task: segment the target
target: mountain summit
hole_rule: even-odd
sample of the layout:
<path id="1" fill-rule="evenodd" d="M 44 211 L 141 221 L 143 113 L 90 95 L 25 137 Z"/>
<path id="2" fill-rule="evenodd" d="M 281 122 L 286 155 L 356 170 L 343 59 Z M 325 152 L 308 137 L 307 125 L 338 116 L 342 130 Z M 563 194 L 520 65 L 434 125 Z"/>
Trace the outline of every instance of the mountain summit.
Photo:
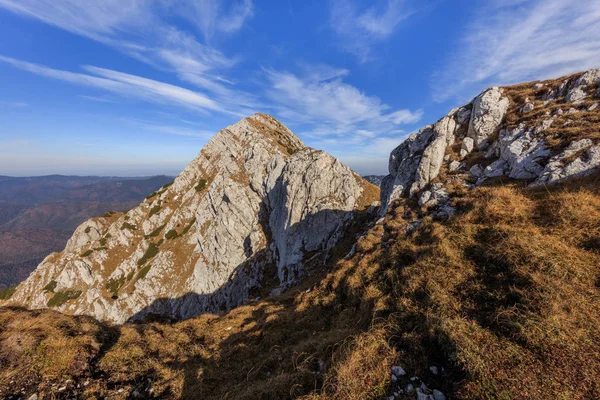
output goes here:
<path id="1" fill-rule="evenodd" d="M 327 252 L 339 238 L 356 210 L 366 207 L 378 199 L 378 190 L 328 154 L 308 147 L 286 127 L 269 115 L 256 114 L 219 131 L 175 180 L 150 195 L 140 205 L 125 213 L 109 213 L 103 217 L 90 219 L 78 227 L 62 252 L 49 255 L 11 297 L 11 302 L 34 308 L 51 307 L 66 313 L 90 315 L 101 320 L 120 323 L 156 314 L 175 319 L 185 319 L 207 311 L 219 311 L 238 305 L 260 291 L 263 281 L 277 280 L 274 290 L 279 291 L 294 283 L 304 272 L 305 259 L 311 257 L 312 264 L 327 256 Z"/>

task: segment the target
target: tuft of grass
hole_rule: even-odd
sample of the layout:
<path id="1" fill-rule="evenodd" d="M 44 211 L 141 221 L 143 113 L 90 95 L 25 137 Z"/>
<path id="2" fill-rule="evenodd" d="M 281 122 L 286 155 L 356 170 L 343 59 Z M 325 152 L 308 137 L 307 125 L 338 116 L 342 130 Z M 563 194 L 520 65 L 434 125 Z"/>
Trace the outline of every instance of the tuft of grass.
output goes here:
<path id="1" fill-rule="evenodd" d="M 59 307 L 66 303 L 67 301 L 77 299 L 83 292 L 79 291 L 68 290 L 63 292 L 56 292 L 52 298 L 47 302 L 47 306 L 52 308 L 53 307 Z"/>
<path id="2" fill-rule="evenodd" d="M 146 239 L 158 236 L 160 233 L 164 228 L 166 224 L 163 224 L 147 235 L 145 235 L 145 237 Z"/>
<path id="3" fill-rule="evenodd" d="M 15 286 L 10 287 L 0 290 L 0 300 L 6 300 L 10 299 L 15 292 L 17 288 L 18 285 L 13 285 Z"/>
<path id="4" fill-rule="evenodd" d="M 196 192 L 200 192 L 205 189 L 205 188 L 207 185 L 207 180 L 203 179 L 200 179 L 198 183 L 195 187 Z"/>
<path id="5" fill-rule="evenodd" d="M 46 292 L 54 292 L 57 286 L 57 281 L 55 280 L 51 280 L 48 284 L 44 286 L 43 290 Z"/>
<path id="6" fill-rule="evenodd" d="M 92 249 L 88 249 L 88 250 L 80 254 L 81 257 L 86 257 L 92 254 L 95 251 Z"/>
<path id="7" fill-rule="evenodd" d="M 171 239 L 175 239 L 178 235 L 176 230 L 175 229 L 171 229 L 165 234 L 165 238 L 169 240 Z"/>
<path id="8" fill-rule="evenodd" d="M 158 205 L 153 206 L 150 210 L 148 214 L 148 218 L 149 218 L 156 214 L 160 211 L 161 207 L 160 204 L 156 204 Z"/>
<path id="9" fill-rule="evenodd" d="M 103 217 L 107 218 L 111 217 L 116 214 L 118 213 L 115 211 L 107 211 L 104 215 L 103 213 Z M 88 233 L 87 231 L 86 233 Z"/>
<path id="10" fill-rule="evenodd" d="M 125 284 L 126 278 L 125 276 L 122 276 L 117 279 L 113 278 L 108 279 L 108 280 L 105 285 L 105 288 L 111 293 L 113 297 L 118 297 L 118 293 L 121 287 Z"/>
<path id="11" fill-rule="evenodd" d="M 142 257 L 138 260 L 137 264 L 140 266 L 144 264 L 158 253 L 159 249 L 158 245 L 153 243 L 150 243 L 147 250 L 146 251 Z"/>
<path id="12" fill-rule="evenodd" d="M 127 229 L 133 231 L 137 230 L 137 227 L 134 225 L 127 222 L 124 222 L 121 227 L 120 229 L 122 230 Z"/>
<path id="13" fill-rule="evenodd" d="M 194 217 L 184 229 L 181 234 L 180 236 L 182 236 L 188 233 L 189 231 L 195 223 L 196 222 L 196 218 Z"/>
<path id="14" fill-rule="evenodd" d="M 148 273 L 151 267 L 151 265 L 146 265 L 148 266 L 144 266 L 138 273 L 136 280 L 144 279 Z"/>

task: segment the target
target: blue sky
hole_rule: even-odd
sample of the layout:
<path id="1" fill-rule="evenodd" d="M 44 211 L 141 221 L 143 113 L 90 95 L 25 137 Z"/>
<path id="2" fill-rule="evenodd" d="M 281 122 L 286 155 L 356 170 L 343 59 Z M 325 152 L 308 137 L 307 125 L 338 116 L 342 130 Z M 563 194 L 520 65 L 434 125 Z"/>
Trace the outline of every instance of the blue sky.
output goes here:
<path id="1" fill-rule="evenodd" d="M 12 175 L 73 174 L 125 175 L 178 174 L 216 131 L 254 112 L 267 112 L 282 121 L 310 146 L 328 151 L 362 174 L 386 174 L 388 153 L 410 133 L 464 103 L 490 85 L 553 77 L 600 66 L 600 1 L 532 0 L 479 1 L 345 0 L 299 1 L 285 0 L 0 0 L 0 143 L 0 174 Z"/>

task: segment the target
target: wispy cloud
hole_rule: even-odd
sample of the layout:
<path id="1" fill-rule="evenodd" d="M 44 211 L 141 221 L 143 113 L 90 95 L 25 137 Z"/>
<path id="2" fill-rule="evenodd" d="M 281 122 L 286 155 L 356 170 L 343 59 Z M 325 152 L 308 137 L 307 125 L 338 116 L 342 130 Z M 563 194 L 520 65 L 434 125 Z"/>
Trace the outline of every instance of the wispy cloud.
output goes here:
<path id="1" fill-rule="evenodd" d="M 508 84 L 533 79 L 555 77 L 578 71 L 600 66 L 600 1 L 548 0 L 525 0 L 506 2 L 496 0 L 481 7 L 475 11 L 472 24 L 465 30 L 462 42 L 457 46 L 446 67 L 431 77 L 435 100 L 441 101 L 457 96 L 463 98 L 492 84 Z"/>
<path id="2" fill-rule="evenodd" d="M 0 0 L 0 6 L 15 13 L 37 19 L 65 30 L 103 43 L 159 69 L 176 73 L 179 78 L 204 90 L 224 95 L 232 95 L 228 80 L 213 72 L 228 68 L 236 64 L 236 60 L 228 58 L 218 50 L 206 44 L 199 43 L 193 35 L 183 32 L 166 21 L 165 17 L 173 16 L 186 18 L 198 26 L 207 40 L 214 34 L 220 32 L 232 33 L 239 30 L 253 14 L 253 4 L 251 0 L 243 0 L 231 3 L 219 0 L 182 0 L 172 3 L 168 3 L 161 0 L 106 0 L 98 1 L 60 0 Z"/>
<path id="3" fill-rule="evenodd" d="M 198 110 L 208 110 L 225 112 L 218 103 L 197 92 L 185 88 L 112 70 L 89 66 L 83 68 L 94 75 L 86 74 L 54 69 L 44 66 L 11 58 L 0 56 L 0 61 L 10 64 L 17 68 L 42 76 L 70 83 L 104 90 L 128 97 L 140 98 L 146 101 L 170 104 L 176 104 Z"/>
<path id="4" fill-rule="evenodd" d="M 0 108 L 5 107 L 14 107 L 18 108 L 27 107 L 29 106 L 29 104 L 25 102 L 15 101 L 0 101 Z"/>
<path id="5" fill-rule="evenodd" d="M 383 2 L 379 1 L 377 5 L 362 10 L 353 0 L 331 0 L 330 26 L 338 36 L 344 49 L 358 57 L 359 61 L 364 62 L 372 60 L 372 47 L 378 43 L 391 37 L 400 23 L 414 13 L 413 9 L 409 7 L 406 0 L 387 0 Z"/>
<path id="6" fill-rule="evenodd" d="M 316 124 L 317 128 L 314 133 L 318 134 L 320 129 L 323 133 L 347 133 L 348 131 L 375 132 L 391 128 L 396 125 L 418 122 L 422 114 L 420 111 L 400 110 L 392 111 L 391 107 L 381 102 L 379 98 L 365 94 L 355 87 L 342 81 L 342 77 L 347 75 L 348 71 L 321 67 L 315 69 L 312 73 L 305 76 L 299 76 L 291 73 L 274 70 L 265 70 L 270 87 L 265 95 L 276 105 L 280 115 L 293 121 Z"/>
<path id="7" fill-rule="evenodd" d="M 174 7 L 179 13 L 187 18 L 200 29 L 206 41 L 210 41 L 215 34 L 220 33 L 231 33 L 239 31 L 247 20 L 253 16 L 253 4 L 252 0 L 241 0 L 228 5 L 226 1 L 219 0 L 197 0 L 193 1 L 185 1 L 177 3 Z"/>

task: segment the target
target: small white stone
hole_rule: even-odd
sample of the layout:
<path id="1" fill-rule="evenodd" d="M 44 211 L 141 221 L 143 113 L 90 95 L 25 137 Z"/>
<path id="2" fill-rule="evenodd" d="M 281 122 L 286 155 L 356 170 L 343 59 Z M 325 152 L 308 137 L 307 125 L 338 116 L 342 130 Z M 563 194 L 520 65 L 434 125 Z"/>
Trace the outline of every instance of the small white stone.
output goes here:
<path id="1" fill-rule="evenodd" d="M 437 375 L 438 375 L 438 370 L 437 366 L 430 366 L 429 368 L 432 373 L 432 374 Z"/>
<path id="2" fill-rule="evenodd" d="M 451 162 L 449 166 L 449 171 L 454 171 L 459 169 L 461 164 L 459 161 L 455 160 Z"/>
<path id="3" fill-rule="evenodd" d="M 407 374 L 406 373 L 404 369 L 402 367 L 398 366 L 393 366 L 392 369 L 392 374 L 397 377 L 403 376 Z"/>
<path id="4" fill-rule="evenodd" d="M 588 111 L 592 111 L 598 107 L 599 105 L 599 103 L 596 103 L 592 105 L 588 108 Z"/>
<path id="5" fill-rule="evenodd" d="M 406 391 L 409 393 L 413 391 L 414 390 L 414 386 L 412 384 L 408 384 L 406 388 Z"/>

